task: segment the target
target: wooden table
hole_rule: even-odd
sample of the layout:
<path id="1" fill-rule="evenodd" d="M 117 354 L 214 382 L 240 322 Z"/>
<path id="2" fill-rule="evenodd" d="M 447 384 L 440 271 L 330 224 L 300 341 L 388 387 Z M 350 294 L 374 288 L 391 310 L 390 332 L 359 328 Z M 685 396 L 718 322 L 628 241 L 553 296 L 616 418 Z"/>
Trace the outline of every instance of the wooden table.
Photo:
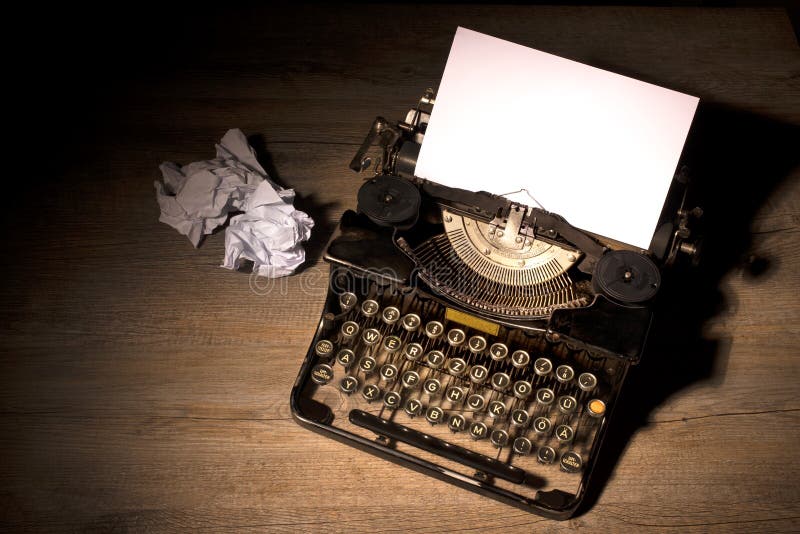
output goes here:
<path id="1" fill-rule="evenodd" d="M 377 531 L 567 530 L 780 531 L 800 530 L 800 402 L 799 237 L 798 128 L 800 124 L 800 52 L 787 15 L 781 10 L 408 6 L 395 5 L 330 8 L 321 5 L 295 9 L 267 7 L 221 13 L 134 12 L 97 27 L 79 14 L 56 33 L 48 62 L 34 66 L 38 106 L 21 109 L 38 136 L 34 159 L 6 161 L 7 178 L 21 189 L 4 203 L 5 272 L 0 313 L 0 440 L 0 524 L 12 530 L 126 530 Z M 565 523 L 551 522 L 425 477 L 304 430 L 292 420 L 287 399 L 318 320 L 326 288 L 327 267 L 319 258 L 336 220 L 354 202 L 359 180 L 346 167 L 376 114 L 399 119 L 425 88 L 438 83 L 457 24 L 696 95 L 707 104 L 695 170 L 709 195 L 706 267 L 679 279 L 667 297 L 644 364 L 633 377 L 601 475 L 601 490 L 585 513 Z M 153 185 L 161 161 L 185 163 L 212 157 L 214 143 L 232 126 L 251 134 L 273 177 L 300 193 L 299 203 L 317 222 L 302 272 L 275 282 L 269 292 L 253 290 L 250 275 L 221 269 L 224 233 L 210 235 L 198 250 L 159 220 Z"/>

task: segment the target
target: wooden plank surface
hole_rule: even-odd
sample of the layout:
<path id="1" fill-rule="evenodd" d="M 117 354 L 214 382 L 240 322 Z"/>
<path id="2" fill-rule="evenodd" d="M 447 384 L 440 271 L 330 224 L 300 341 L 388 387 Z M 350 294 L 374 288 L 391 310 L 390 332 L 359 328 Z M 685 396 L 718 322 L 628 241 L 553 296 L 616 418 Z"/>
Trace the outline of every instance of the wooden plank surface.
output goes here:
<path id="1" fill-rule="evenodd" d="M 342 9 L 320 5 L 207 12 L 134 13 L 115 31 L 78 23 L 84 37 L 37 71 L 59 80 L 54 88 L 30 83 L 31 94 L 50 97 L 22 111 L 43 141 L 36 158 L 15 163 L 12 178 L 20 188 L 4 214 L 3 239 L 6 256 L 0 313 L 0 524 L 11 530 L 145 531 L 149 530 L 354 531 L 588 530 L 593 531 L 795 531 L 800 529 L 800 463 L 795 452 L 800 430 L 800 322 L 797 303 L 800 206 L 797 129 L 800 124 L 800 50 L 785 12 L 777 10 L 362 5 Z M 318 320 L 327 285 L 321 251 L 340 213 L 353 206 L 359 181 L 346 167 L 375 114 L 398 119 L 427 86 L 436 86 L 457 24 L 699 96 L 712 107 L 698 140 L 698 171 L 707 184 L 710 264 L 697 274 L 678 278 L 663 306 L 645 362 L 634 376 L 607 452 L 600 488 L 587 512 L 563 524 L 545 520 L 406 470 L 303 430 L 291 418 L 288 395 Z M 159 219 L 152 183 L 162 160 L 184 163 L 211 157 L 214 144 L 230 126 L 252 134 L 274 177 L 299 192 L 301 206 L 317 221 L 304 270 L 264 290 L 253 287 L 250 275 L 221 270 L 224 233 L 211 234 L 197 250 Z"/>

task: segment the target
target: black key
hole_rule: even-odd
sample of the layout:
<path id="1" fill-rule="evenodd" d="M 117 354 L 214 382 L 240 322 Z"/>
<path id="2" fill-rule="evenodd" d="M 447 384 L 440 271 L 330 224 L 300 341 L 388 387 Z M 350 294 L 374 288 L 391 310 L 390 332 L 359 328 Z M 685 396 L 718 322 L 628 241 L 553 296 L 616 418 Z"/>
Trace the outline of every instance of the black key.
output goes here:
<path id="1" fill-rule="evenodd" d="M 552 427 L 550 420 L 544 417 L 537 417 L 533 422 L 532 427 L 535 433 L 541 436 L 547 436 L 549 433 Z"/>
<path id="2" fill-rule="evenodd" d="M 463 430 L 466 426 L 466 420 L 462 415 L 458 414 L 451 414 L 448 420 L 448 425 L 449 429 L 453 432 L 459 432 Z"/>
<path id="3" fill-rule="evenodd" d="M 377 314 L 379 308 L 379 304 L 374 300 L 369 299 L 364 301 L 361 306 L 361 311 L 364 316 L 368 317 L 372 317 Z"/>
<path id="4" fill-rule="evenodd" d="M 411 332 L 416 331 L 419 327 L 421 323 L 421 319 L 418 315 L 413 313 L 410 313 L 402 317 L 402 325 L 405 330 Z"/>
<path id="5" fill-rule="evenodd" d="M 318 356 L 322 358 L 327 358 L 332 355 L 334 348 L 333 343 L 326 339 L 324 339 L 317 342 L 315 346 L 315 351 Z"/>
<path id="6" fill-rule="evenodd" d="M 341 294 L 339 298 L 340 307 L 343 311 L 347 311 L 351 309 L 355 306 L 357 302 L 357 298 L 355 294 L 348 292 L 344 292 L 346 293 Z"/>
<path id="7" fill-rule="evenodd" d="M 437 321 L 431 321 L 425 325 L 425 333 L 428 337 L 433 339 L 437 338 L 441 335 L 444 330 L 442 323 Z"/>
<path id="8" fill-rule="evenodd" d="M 380 370 L 380 375 L 381 379 L 387 382 L 391 382 L 395 380 L 398 374 L 398 370 L 397 367 L 391 364 L 384 364 Z"/>
<path id="9" fill-rule="evenodd" d="M 568 442 L 572 440 L 574 436 L 574 430 L 570 426 L 566 425 L 558 425 L 556 428 L 554 433 L 558 441 L 564 443 Z"/>
<path id="10" fill-rule="evenodd" d="M 459 358 L 452 358 L 447 361 L 446 368 L 449 373 L 455 376 L 459 377 L 463 375 L 467 368 L 467 364 L 463 359 Z"/>
<path id="11" fill-rule="evenodd" d="M 531 359 L 527 351 L 521 350 L 517 350 L 512 354 L 511 358 L 513 366 L 517 368 L 523 368 L 529 364 Z"/>
<path id="12" fill-rule="evenodd" d="M 476 335 L 469 338 L 468 345 L 469 350 L 474 354 L 478 354 L 485 350 L 487 343 L 486 339 L 482 336 Z"/>
<path id="13" fill-rule="evenodd" d="M 478 384 L 484 383 L 488 376 L 489 372 L 487 368 L 481 365 L 476 365 L 471 368 L 469 373 L 470 379 L 473 383 Z"/>
<path id="14" fill-rule="evenodd" d="M 556 370 L 556 377 L 558 381 L 564 383 L 568 382 L 573 379 L 574 375 L 574 370 L 568 365 L 559 365 Z"/>
<path id="15" fill-rule="evenodd" d="M 499 401 L 493 401 L 489 403 L 488 410 L 489 416 L 495 419 L 500 419 L 505 415 L 506 411 L 506 407 L 504 403 Z"/>
<path id="16" fill-rule="evenodd" d="M 439 407 L 429 407 L 426 413 L 426 419 L 430 424 L 434 425 L 444 421 L 445 417 L 444 411 Z"/>
<path id="17" fill-rule="evenodd" d="M 357 322 L 351 321 L 346 321 L 341 325 L 340 331 L 343 337 L 347 340 L 354 338 L 358 333 L 360 328 Z"/>
<path id="18" fill-rule="evenodd" d="M 371 373 L 376 369 L 377 363 L 375 359 L 369 356 L 363 356 L 359 361 L 359 367 L 363 372 L 367 374 Z"/>
<path id="19" fill-rule="evenodd" d="M 533 391 L 531 383 L 521 380 L 515 382 L 513 386 L 513 391 L 516 398 L 522 399 L 526 399 L 530 396 Z"/>
<path id="20" fill-rule="evenodd" d="M 546 406 L 552 404 L 555 398 L 554 394 L 552 390 L 548 388 L 542 388 L 536 391 L 536 399 L 539 404 Z"/>
<path id="21" fill-rule="evenodd" d="M 505 431 L 500 429 L 496 429 L 491 432 L 490 437 L 490 442 L 497 448 L 504 447 L 508 443 L 509 437 L 508 433 Z"/>
<path id="22" fill-rule="evenodd" d="M 421 412 L 423 407 L 422 402 L 417 399 L 411 399 L 407 400 L 404 406 L 404 410 L 409 416 L 413 417 L 418 416 Z"/>
<path id="23" fill-rule="evenodd" d="M 338 352 L 336 357 L 336 361 L 341 365 L 347 369 L 355 360 L 355 354 L 351 350 L 347 349 L 343 349 Z"/>
<path id="24" fill-rule="evenodd" d="M 474 439 L 477 440 L 486 438 L 488 434 L 488 429 L 486 425 L 482 422 L 474 422 L 470 425 L 469 432 L 470 436 Z"/>
<path id="25" fill-rule="evenodd" d="M 552 464 L 556 457 L 556 453 L 553 448 L 548 446 L 544 446 L 539 448 L 537 452 L 537 458 L 540 463 L 545 464 Z"/>
<path id="26" fill-rule="evenodd" d="M 371 328 L 367 328 L 362 334 L 362 340 L 366 345 L 371 346 L 376 344 L 380 341 L 381 337 L 380 333 L 377 329 Z"/>
<path id="27" fill-rule="evenodd" d="M 412 370 L 407 370 L 403 375 L 401 379 L 403 386 L 409 389 L 413 389 L 416 388 L 420 381 L 420 377 L 418 373 Z"/>
<path id="28" fill-rule="evenodd" d="M 508 374 L 500 372 L 501 373 L 496 373 L 492 376 L 491 381 L 492 386 L 496 389 L 503 391 L 510 385 L 510 378 Z"/>
<path id="29" fill-rule="evenodd" d="M 395 324 L 400 317 L 400 313 L 399 309 L 393 306 L 389 306 L 383 310 L 382 315 L 382 319 L 386 324 L 391 325 Z"/>
<path id="30" fill-rule="evenodd" d="M 513 445 L 513 451 L 521 455 L 526 455 L 530 453 L 533 447 L 531 441 L 527 438 L 523 437 L 519 437 L 514 440 Z"/>
<path id="31" fill-rule="evenodd" d="M 490 355 L 492 359 L 496 361 L 500 361 L 504 359 L 508 354 L 508 347 L 502 343 L 498 342 L 491 345 L 490 350 Z"/>
<path id="32" fill-rule="evenodd" d="M 549 359 L 543 357 L 537 359 L 534 363 L 534 370 L 537 375 L 541 376 L 545 376 L 551 372 L 553 368 L 552 363 Z"/>
<path id="33" fill-rule="evenodd" d="M 572 451 L 569 451 L 564 453 L 561 457 L 560 462 L 561 469 L 569 473 L 575 473 L 580 471 L 582 467 L 582 459 L 580 455 Z"/>
<path id="34" fill-rule="evenodd" d="M 512 424 L 519 426 L 524 426 L 528 423 L 529 419 L 529 414 L 525 410 L 517 409 L 511 412 L 511 420 Z"/>
<path id="35" fill-rule="evenodd" d="M 391 335 L 384 338 L 383 343 L 383 347 L 390 353 L 394 353 L 401 348 L 401 342 L 400 338 L 394 335 Z"/>
<path id="36" fill-rule="evenodd" d="M 586 372 L 579 375 L 578 380 L 578 384 L 581 390 L 588 392 L 591 392 L 597 385 L 597 378 L 591 373 Z"/>
<path id="37" fill-rule="evenodd" d="M 434 378 L 427 378 L 423 384 L 423 388 L 426 392 L 432 396 L 438 393 L 441 389 L 441 383 L 438 379 Z"/>
<path id="38" fill-rule="evenodd" d="M 417 343 L 411 343 L 406 345 L 403 351 L 404 357 L 410 361 L 417 361 L 421 357 L 423 353 L 423 349 L 421 345 Z"/>
<path id="39" fill-rule="evenodd" d="M 576 409 L 578 404 L 574 396 L 566 395 L 558 398 L 558 404 L 559 410 L 563 413 L 568 415 L 573 413 Z"/>
<path id="40" fill-rule="evenodd" d="M 471 394 L 467 400 L 467 404 L 473 411 L 477 412 L 483 410 L 486 404 L 485 399 L 482 395 L 478 394 Z"/>
<path id="41" fill-rule="evenodd" d="M 457 329 L 451 329 L 447 334 L 447 340 L 450 345 L 456 347 L 461 345 L 466 339 L 466 335 L 463 330 L 455 328 Z"/>
<path id="42" fill-rule="evenodd" d="M 325 385 L 329 383 L 333 378 L 333 370 L 329 365 L 325 364 L 318 364 L 312 368 L 311 375 L 312 380 L 316 383 L 320 385 Z"/>
<path id="43" fill-rule="evenodd" d="M 341 391 L 349 395 L 356 391 L 358 387 L 359 383 L 358 379 L 352 376 L 345 376 L 340 382 L 340 387 Z"/>
<path id="44" fill-rule="evenodd" d="M 446 394 L 446 398 L 455 404 L 464 399 L 465 393 L 463 389 L 456 386 L 452 386 L 447 389 Z"/>
<path id="45" fill-rule="evenodd" d="M 362 391 L 362 395 L 367 402 L 371 402 L 379 398 L 381 394 L 381 391 L 379 387 L 373 384 L 368 384 L 370 385 L 366 385 Z"/>
<path id="46" fill-rule="evenodd" d="M 392 391 L 387 391 L 383 399 L 384 404 L 389 410 L 394 410 L 400 406 L 402 398 L 400 394 L 396 392 Z"/>

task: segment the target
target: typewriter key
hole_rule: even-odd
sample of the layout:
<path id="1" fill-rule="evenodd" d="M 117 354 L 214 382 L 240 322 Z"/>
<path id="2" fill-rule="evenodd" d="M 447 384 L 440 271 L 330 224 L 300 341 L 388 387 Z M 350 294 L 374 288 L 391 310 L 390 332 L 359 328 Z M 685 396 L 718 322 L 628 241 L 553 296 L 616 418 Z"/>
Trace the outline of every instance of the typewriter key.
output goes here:
<path id="1" fill-rule="evenodd" d="M 454 404 L 460 402 L 464 398 L 465 394 L 463 389 L 456 386 L 452 386 L 447 389 L 446 394 L 446 398 Z"/>
<path id="2" fill-rule="evenodd" d="M 561 457 L 560 462 L 561 469 L 569 473 L 575 473 L 581 470 L 582 466 L 582 460 L 580 455 L 572 451 L 569 451 L 564 453 Z"/>
<path id="3" fill-rule="evenodd" d="M 508 442 L 509 436 L 506 431 L 500 429 L 496 429 L 491 432 L 490 437 L 490 441 L 496 448 L 500 448 L 505 446 Z"/>
<path id="4" fill-rule="evenodd" d="M 551 372 L 553 367 L 552 363 L 549 359 L 541 357 L 537 359 L 534 363 L 534 370 L 537 375 L 541 376 L 545 376 Z"/>
<path id="5" fill-rule="evenodd" d="M 359 368 L 366 374 L 372 373 L 376 369 L 377 363 L 375 359 L 369 356 L 363 356 L 359 361 Z"/>
<path id="6" fill-rule="evenodd" d="M 402 325 L 405 330 L 411 332 L 416 331 L 419 327 L 421 323 L 421 319 L 418 315 L 413 313 L 410 313 L 402 317 Z"/>
<path id="7" fill-rule="evenodd" d="M 381 335 L 377 329 L 369 328 L 363 331 L 362 340 L 366 346 L 370 346 L 374 345 L 380 341 Z"/>
<path id="8" fill-rule="evenodd" d="M 342 311 L 348 311 L 354 307 L 357 302 L 357 298 L 356 295 L 350 292 L 346 292 L 341 294 L 339 298 L 340 308 L 341 306 Z"/>
<path id="9" fill-rule="evenodd" d="M 539 448 L 537 452 L 537 458 L 540 463 L 545 464 L 552 464 L 556 457 L 556 453 L 553 448 L 548 446 L 544 446 Z"/>
<path id="10" fill-rule="evenodd" d="M 539 404 L 547 406 L 551 404 L 554 400 L 555 396 L 552 390 L 548 388 L 542 388 L 536 391 L 536 399 Z"/>
<path id="11" fill-rule="evenodd" d="M 488 370 L 485 366 L 477 365 L 471 368 L 469 375 L 472 382 L 476 384 L 481 384 L 485 381 L 488 376 Z"/>
<path id="12" fill-rule="evenodd" d="M 478 354 L 485 350 L 487 343 L 486 339 L 483 336 L 476 335 L 469 338 L 468 345 L 470 351 L 474 354 Z"/>
<path id="13" fill-rule="evenodd" d="M 467 399 L 467 404 L 473 411 L 477 412 L 482 410 L 485 406 L 485 400 L 483 396 L 479 394 L 471 394 Z"/>
<path id="14" fill-rule="evenodd" d="M 448 359 L 446 366 L 447 371 L 451 374 L 457 377 L 463 375 L 467 368 L 467 364 L 463 359 L 459 358 Z"/>
<path id="15" fill-rule="evenodd" d="M 401 346 L 401 341 L 399 337 L 391 335 L 384 338 L 383 342 L 383 346 L 389 353 L 393 353 L 397 351 Z"/>
<path id="16" fill-rule="evenodd" d="M 598 418 L 604 416 L 606 409 L 606 404 L 602 400 L 598 399 L 591 399 L 587 404 L 587 413 L 592 417 Z"/>
<path id="17" fill-rule="evenodd" d="M 558 398 L 558 407 L 561 412 L 568 415 L 573 413 L 577 406 L 577 402 L 574 397 L 569 395 L 565 395 Z"/>
<path id="18" fill-rule="evenodd" d="M 401 379 L 403 386 L 409 389 L 414 389 L 418 385 L 420 381 L 420 377 L 418 373 L 412 370 L 407 370 L 403 375 Z"/>
<path id="19" fill-rule="evenodd" d="M 444 411 L 439 407 L 429 407 L 426 413 L 425 418 L 431 425 L 435 425 L 443 421 L 445 417 Z"/>
<path id="20" fill-rule="evenodd" d="M 519 426 L 523 426 L 527 424 L 529 420 L 529 414 L 524 410 L 517 409 L 517 410 L 512 411 L 511 416 L 511 420 L 512 424 Z"/>
<path id="21" fill-rule="evenodd" d="M 347 340 L 351 339 L 358 334 L 360 328 L 357 322 L 351 321 L 347 321 L 342 324 L 340 331 L 343 337 Z"/>
<path id="22" fill-rule="evenodd" d="M 439 369 L 445 360 L 444 354 L 440 351 L 436 350 L 432 350 L 426 354 L 426 364 L 435 369 Z"/>
<path id="23" fill-rule="evenodd" d="M 361 306 L 361 311 L 364 316 L 368 317 L 372 317 L 377 314 L 379 308 L 379 304 L 374 300 L 369 299 L 364 301 Z"/>
<path id="24" fill-rule="evenodd" d="M 564 443 L 568 442 L 572 440 L 574 436 L 574 430 L 570 426 L 566 425 L 558 425 L 555 430 L 555 435 L 558 441 Z"/>
<path id="25" fill-rule="evenodd" d="M 502 373 L 496 373 L 492 376 L 491 381 L 491 385 L 496 389 L 503 391 L 509 386 L 510 382 L 510 378 L 508 374 L 500 372 Z"/>
<path id="26" fill-rule="evenodd" d="M 391 364 L 384 364 L 380 370 L 380 375 L 381 379 L 387 382 L 391 382 L 395 380 L 397 376 L 398 372 L 397 367 Z"/>
<path id="27" fill-rule="evenodd" d="M 419 400 L 415 399 L 409 399 L 404 406 L 404 410 L 410 417 L 414 417 L 420 414 L 422 409 L 422 404 Z"/>
<path id="28" fill-rule="evenodd" d="M 324 385 L 329 383 L 333 377 L 333 370 L 329 365 L 325 364 L 318 364 L 312 368 L 311 377 L 314 382 L 320 385 Z"/>
<path id="29" fill-rule="evenodd" d="M 469 432 L 470 436 L 475 440 L 483 439 L 487 437 L 488 433 L 488 427 L 482 422 L 474 422 L 470 425 Z"/>
<path id="30" fill-rule="evenodd" d="M 523 437 L 519 437 L 514 440 L 513 445 L 513 450 L 518 454 L 522 455 L 526 455 L 530 453 L 532 449 L 532 445 L 531 441 L 527 438 Z"/>
<path id="31" fill-rule="evenodd" d="M 466 420 L 462 415 L 458 414 L 451 414 L 448 420 L 448 425 L 449 429 L 453 432 L 459 432 L 463 430 L 466 426 Z"/>
<path id="32" fill-rule="evenodd" d="M 574 375 L 574 370 L 568 365 L 559 365 L 556 370 L 556 377 L 558 381 L 564 383 L 568 382 L 573 379 Z"/>
<path id="33" fill-rule="evenodd" d="M 466 338 L 464 331 L 460 329 L 451 329 L 447 334 L 447 340 L 450 345 L 455 347 L 459 346 L 463 343 Z"/>
<path id="34" fill-rule="evenodd" d="M 437 338 L 441 335 L 444 330 L 442 323 L 436 321 L 432 321 L 427 323 L 425 327 L 425 333 L 429 338 L 433 339 Z"/>
<path id="35" fill-rule="evenodd" d="M 369 402 L 371 402 L 379 398 L 381 394 L 381 391 L 379 387 L 373 384 L 369 384 L 362 389 L 362 394 L 363 398 Z"/>
<path id="36" fill-rule="evenodd" d="M 508 349 L 506 345 L 498 342 L 491 345 L 490 349 L 489 351 L 492 359 L 496 361 L 501 361 L 506 357 L 508 353 Z"/>
<path id="37" fill-rule="evenodd" d="M 338 352 L 336 357 L 336 361 L 341 365 L 346 368 L 352 364 L 355 359 L 355 354 L 351 350 L 347 349 L 343 349 Z"/>
<path id="38" fill-rule="evenodd" d="M 423 349 L 421 345 L 417 343 L 411 343 L 406 345 L 403 351 L 404 356 L 410 361 L 414 361 L 418 360 L 423 353 Z"/>
<path id="39" fill-rule="evenodd" d="M 532 426 L 536 434 L 543 436 L 548 435 L 552 427 L 550 420 L 544 417 L 537 417 L 533 422 Z"/>
<path id="40" fill-rule="evenodd" d="M 506 411 L 506 407 L 504 403 L 499 401 L 491 401 L 488 406 L 488 412 L 489 416 L 495 419 L 500 419 L 505 415 Z"/>
<path id="41" fill-rule="evenodd" d="M 578 384 L 581 390 L 588 392 L 592 391 L 597 385 L 597 378 L 591 373 L 586 372 L 579 375 L 578 380 Z"/>
<path id="42" fill-rule="evenodd" d="M 316 354 L 322 358 L 328 358 L 332 354 L 334 347 L 332 342 L 328 340 L 324 339 L 317 342 L 315 346 L 315 350 Z"/>
<path id="43" fill-rule="evenodd" d="M 401 402 L 401 396 L 397 392 L 391 391 L 387 391 L 383 398 L 383 402 L 386 408 L 391 410 L 395 410 L 399 406 Z"/>
<path id="44" fill-rule="evenodd" d="M 349 395 L 356 391 L 358 387 L 359 383 L 358 379 L 352 376 L 347 376 L 342 379 L 340 383 L 340 387 L 341 391 Z"/>
<path id="45" fill-rule="evenodd" d="M 423 388 L 426 392 L 432 396 L 438 393 L 441 389 L 441 384 L 439 380 L 435 378 L 427 378 L 423 384 Z"/>
<path id="46" fill-rule="evenodd" d="M 400 316 L 400 312 L 399 309 L 393 306 L 389 306 L 383 310 L 382 314 L 382 318 L 385 323 L 389 325 L 392 325 L 396 323 Z"/>
<path id="47" fill-rule="evenodd" d="M 515 382 L 513 386 L 513 390 L 515 397 L 523 400 L 528 398 L 531 394 L 533 390 L 532 386 L 529 382 L 522 380 Z"/>
<path id="48" fill-rule="evenodd" d="M 511 358 L 513 366 L 517 368 L 522 368 L 528 365 L 531 359 L 529 353 L 523 350 L 517 350 L 512 354 Z"/>

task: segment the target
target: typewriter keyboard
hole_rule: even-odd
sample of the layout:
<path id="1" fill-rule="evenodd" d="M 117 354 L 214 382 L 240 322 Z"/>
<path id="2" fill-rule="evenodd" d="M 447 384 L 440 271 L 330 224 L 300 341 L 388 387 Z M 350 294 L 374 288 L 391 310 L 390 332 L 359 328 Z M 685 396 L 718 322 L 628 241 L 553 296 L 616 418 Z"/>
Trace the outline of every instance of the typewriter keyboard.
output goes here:
<path id="1" fill-rule="evenodd" d="M 502 485 L 572 490 L 580 480 L 602 423 L 625 371 L 616 360 L 591 355 L 545 339 L 543 335 L 508 327 L 449 308 L 414 291 L 367 283 L 362 291 L 341 291 L 313 347 L 314 356 L 310 373 L 312 397 L 330 408 L 335 416 L 332 425 L 429 460 L 471 477 Z"/>

